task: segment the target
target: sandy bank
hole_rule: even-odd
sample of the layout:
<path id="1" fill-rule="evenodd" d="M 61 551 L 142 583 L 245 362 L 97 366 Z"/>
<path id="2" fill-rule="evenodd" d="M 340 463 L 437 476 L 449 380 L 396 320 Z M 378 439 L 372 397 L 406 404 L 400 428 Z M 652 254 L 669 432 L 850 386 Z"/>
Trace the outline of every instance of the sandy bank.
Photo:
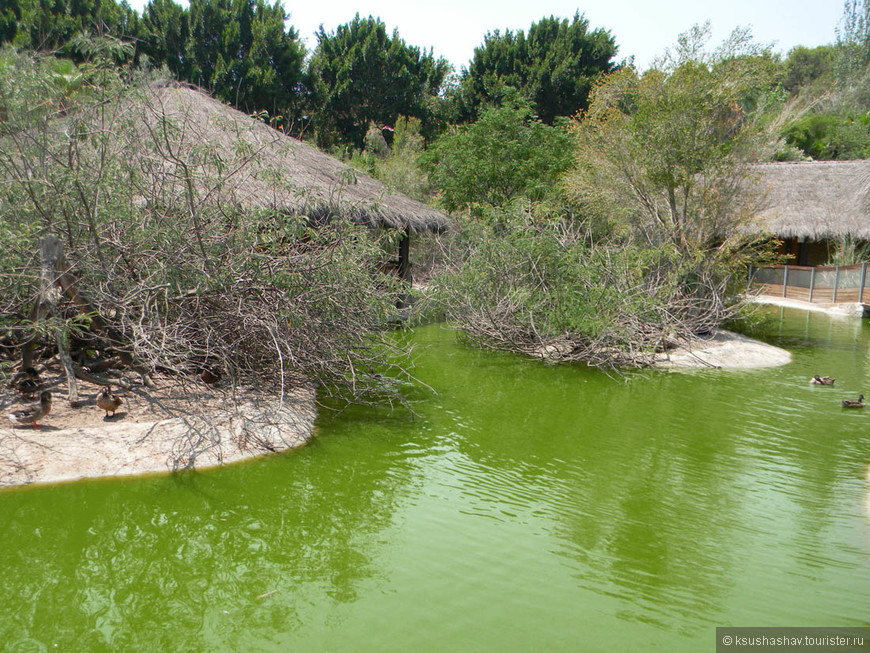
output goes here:
<path id="1" fill-rule="evenodd" d="M 788 364 L 791 360 L 791 354 L 786 350 L 728 331 L 719 331 L 716 335 L 706 339 L 698 338 L 687 344 L 657 355 L 656 366 L 673 368 L 732 368 L 739 369 L 773 367 Z"/>
<path id="2" fill-rule="evenodd" d="M 862 317 L 864 312 L 862 303 L 854 303 L 824 304 L 806 302 L 790 298 L 785 298 L 766 295 L 759 295 L 748 298 L 753 303 L 772 305 L 805 310 L 813 312 L 819 312 L 839 317 Z"/>
<path id="3" fill-rule="evenodd" d="M 79 393 L 84 405 L 73 409 L 66 400 L 66 388 L 57 377 L 46 384 L 55 397 L 52 413 L 40 421 L 42 429 L 13 425 L 4 413 L 32 402 L 21 401 L 8 390 L 0 399 L 4 414 L 0 424 L 0 486 L 65 481 L 93 477 L 129 475 L 213 466 L 301 446 L 312 437 L 316 410 L 314 392 L 311 388 L 294 388 L 280 401 L 273 395 L 237 392 L 216 386 L 173 385 L 165 381 L 158 382 L 158 389 L 135 388 L 129 391 L 119 391 L 125 402 L 114 417 L 108 417 L 95 406 L 99 387 L 81 383 Z"/>

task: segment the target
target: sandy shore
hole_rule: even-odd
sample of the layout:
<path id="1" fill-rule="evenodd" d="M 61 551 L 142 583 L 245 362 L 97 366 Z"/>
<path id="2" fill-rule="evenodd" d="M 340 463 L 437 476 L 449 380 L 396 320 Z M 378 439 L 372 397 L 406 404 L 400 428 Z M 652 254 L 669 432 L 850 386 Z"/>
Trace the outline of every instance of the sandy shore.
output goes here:
<path id="1" fill-rule="evenodd" d="M 73 409 L 66 400 L 66 388 L 59 378 L 47 379 L 47 387 L 54 394 L 53 412 L 40 421 L 41 429 L 14 424 L 4 414 L 34 402 L 23 401 L 7 390 L 0 398 L 4 415 L 0 424 L 0 486 L 67 481 L 85 478 L 164 472 L 213 466 L 301 446 L 312 438 L 316 411 L 314 390 L 304 387 L 292 388 L 280 402 L 274 395 L 232 392 L 229 388 L 189 384 L 185 387 L 159 380 L 157 390 L 141 388 L 118 392 L 125 402 L 113 418 L 96 407 L 97 386 L 80 383 L 79 392 L 83 405 Z"/>
<path id="2" fill-rule="evenodd" d="M 788 364 L 791 360 L 791 354 L 786 350 L 731 332 L 722 330 L 709 339 L 698 338 L 687 344 L 657 355 L 656 366 L 675 368 L 728 368 L 739 369 L 773 367 Z"/>
<path id="3" fill-rule="evenodd" d="M 863 317 L 863 306 L 859 303 L 822 304 L 809 302 L 788 298 L 777 297 L 769 295 L 759 295 L 748 298 L 754 303 L 772 305 L 805 310 L 813 312 L 819 312 L 839 317 Z"/>

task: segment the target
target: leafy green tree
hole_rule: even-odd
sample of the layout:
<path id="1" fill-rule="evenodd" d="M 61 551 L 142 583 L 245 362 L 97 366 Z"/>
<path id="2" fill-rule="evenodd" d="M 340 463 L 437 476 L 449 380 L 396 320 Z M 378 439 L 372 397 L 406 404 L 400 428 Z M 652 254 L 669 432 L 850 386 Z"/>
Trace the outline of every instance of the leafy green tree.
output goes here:
<path id="1" fill-rule="evenodd" d="M 870 6 L 866 0 L 846 0 L 841 22 L 837 30 L 837 40 L 834 45 L 811 48 L 796 48 L 790 52 L 785 64 L 786 73 L 782 84 L 789 92 L 800 92 L 794 100 L 784 105 L 783 110 L 776 120 L 780 124 L 779 133 L 793 153 L 816 159 L 854 159 L 870 157 L 870 126 L 868 122 L 867 108 L 870 103 Z"/>
<path id="2" fill-rule="evenodd" d="M 110 35 L 119 39 L 128 40 L 135 36 L 137 28 L 137 15 L 126 2 L 120 4 L 113 0 L 13 0 L 12 15 L 17 16 L 19 21 L 13 36 L 15 46 L 46 51 L 59 51 L 77 34 L 101 36 Z M 4 31 L 11 33 L 11 28 L 7 27 Z"/>
<path id="3" fill-rule="evenodd" d="M 192 0 L 189 10 L 171 0 L 151 0 L 144 9 L 142 19 L 126 2 L 113 0 L 8 0 L 10 5 L 0 10 L 0 38 L 13 41 L 14 46 L 63 54 L 80 63 L 104 55 L 120 64 L 145 54 L 153 67 L 166 66 L 176 77 L 202 85 L 224 100 L 248 112 L 267 111 L 272 114 L 298 114 L 300 109 L 305 49 L 294 29 L 286 27 L 287 15 L 278 0 L 271 5 L 265 0 Z M 137 42 L 138 51 L 131 51 L 127 44 Z"/>
<path id="4" fill-rule="evenodd" d="M 552 124 L 557 116 L 569 116 L 586 107 L 587 96 L 595 81 L 602 75 L 614 69 L 613 59 L 618 51 L 614 39 L 605 29 L 589 30 L 589 21 L 583 16 L 576 13 L 572 20 L 549 17 L 532 24 L 527 35 L 522 30 L 488 33 L 482 46 L 475 49 L 473 60 L 463 75 L 460 92 L 462 110 L 466 119 L 474 119 L 483 107 L 497 105 L 514 89 L 531 101 L 534 112 L 546 123 Z"/>
<path id="5" fill-rule="evenodd" d="M 858 77 L 870 61 L 870 4 L 865 0 L 846 0 L 844 6 L 844 13 L 841 23 L 842 27 L 837 29 L 836 69 L 838 80 L 841 84 L 849 86 Z"/>
<path id="6" fill-rule="evenodd" d="M 831 86 L 833 79 L 835 48 L 829 44 L 812 48 L 798 46 L 790 50 L 784 63 L 785 74 L 782 82 L 784 89 L 792 93 L 815 84 Z"/>
<path id="7" fill-rule="evenodd" d="M 18 25 L 22 15 L 21 5 L 20 0 L 7 0 L 0 9 L 0 43 L 13 42 L 18 30 Z"/>
<path id="8" fill-rule="evenodd" d="M 49 3 L 38 2 L 37 0 L 23 0 L 21 4 L 22 8 L 21 23 L 19 27 L 19 36 L 16 40 L 16 45 L 37 50 L 57 50 L 70 39 L 80 26 L 76 22 L 70 14 L 68 0 L 55 0 Z"/>
<path id="9" fill-rule="evenodd" d="M 572 213 L 568 202 L 516 203 L 499 212 L 500 221 L 476 226 L 488 231 L 477 245 L 470 247 L 460 270 L 439 282 L 441 307 L 476 343 L 548 359 L 584 361 L 595 366 L 650 364 L 658 347 L 696 334 L 710 332 L 735 315 L 745 286 L 746 262 L 762 248 L 749 243 L 738 228 L 751 209 L 744 162 L 752 159 L 757 131 L 754 116 L 770 86 L 770 58 L 739 33 L 714 53 L 704 51 L 707 28 L 698 28 L 681 38 L 679 48 L 643 75 L 628 67 L 611 74 L 592 91 L 589 110 L 576 122 L 577 168 L 560 177 L 556 170 L 536 178 L 543 183 L 524 191 L 532 197 L 557 182 L 583 209 Z M 502 178 L 511 181 L 513 139 L 498 138 L 507 131 L 495 125 L 495 118 L 509 115 L 505 109 L 489 111 L 463 135 L 490 124 L 487 142 L 496 144 L 483 160 L 474 158 L 473 139 L 459 140 L 452 163 L 472 158 L 469 170 L 448 167 L 438 183 L 471 183 L 479 171 L 484 188 L 458 187 L 500 203 L 510 192 L 497 197 L 483 195 Z M 521 150 L 523 162 L 572 150 L 554 139 L 535 152 Z M 509 164 L 490 179 L 487 163 Z M 525 170 L 516 182 L 535 177 L 535 170 Z M 443 193 L 457 205 L 460 201 L 450 188 Z"/>
<path id="10" fill-rule="evenodd" d="M 148 56 L 152 63 L 158 65 L 165 64 L 178 79 L 192 79 L 192 60 L 187 51 L 190 37 L 188 11 L 172 0 L 152 0 L 144 7 L 141 24 L 141 36 L 140 51 Z"/>
<path id="11" fill-rule="evenodd" d="M 656 67 L 642 74 L 628 68 L 614 74 L 597 87 L 591 96 L 590 109 L 578 125 L 580 167 L 573 179 L 583 200 L 604 219 L 629 224 L 638 238 L 653 245 L 672 243 L 681 251 L 692 255 L 736 234 L 742 219 L 740 178 L 745 175 L 743 162 L 753 160 L 759 147 L 752 109 L 771 84 L 763 51 L 753 45 L 747 33 L 737 33 L 722 48 L 708 53 L 703 47 L 709 37 L 709 25 L 682 36 L 679 48 Z"/>
<path id="12" fill-rule="evenodd" d="M 304 47 L 293 28 L 285 29 L 287 16 L 278 0 L 271 6 L 260 0 L 192 0 L 190 7 L 190 46 L 187 54 L 192 56 L 191 81 L 200 83 L 214 91 L 216 96 L 246 111 L 265 110 L 280 112 L 295 104 L 298 84 L 302 81 L 302 64 L 304 57 Z"/>
<path id="13" fill-rule="evenodd" d="M 480 205 L 492 208 L 503 207 L 522 196 L 532 200 L 541 200 L 557 185 L 559 176 L 573 164 L 572 138 L 564 128 L 545 124 L 532 115 L 526 102 L 486 110 L 478 121 L 437 139 L 422 159 L 432 184 L 439 192 L 445 208 L 452 210 Z"/>
<path id="14" fill-rule="evenodd" d="M 317 138 L 321 145 L 345 143 L 361 148 L 370 123 L 392 126 L 399 115 L 422 119 L 424 133 L 431 113 L 429 101 L 438 94 L 450 69 L 447 61 L 405 43 L 396 30 L 390 36 L 383 21 L 374 17 L 361 18 L 358 13 L 351 22 L 339 26 L 334 33 L 327 33 L 321 28 L 317 35 L 318 44 L 308 65 Z"/>
<path id="15" fill-rule="evenodd" d="M 668 308 L 680 314 L 678 331 L 698 333 L 715 329 L 731 316 L 743 295 L 746 265 L 764 260 L 768 253 L 761 241 L 749 238 L 741 228 L 751 218 L 761 198 L 754 194 L 748 162 L 756 161 L 765 142 L 758 121 L 772 83 L 767 49 L 755 45 L 747 31 L 736 31 L 719 49 L 708 51 L 709 26 L 697 27 L 680 38 L 679 47 L 642 75 L 628 68 L 612 75 L 592 92 L 589 111 L 578 124 L 579 166 L 567 183 L 593 220 L 640 247 L 675 252 L 677 304 Z"/>

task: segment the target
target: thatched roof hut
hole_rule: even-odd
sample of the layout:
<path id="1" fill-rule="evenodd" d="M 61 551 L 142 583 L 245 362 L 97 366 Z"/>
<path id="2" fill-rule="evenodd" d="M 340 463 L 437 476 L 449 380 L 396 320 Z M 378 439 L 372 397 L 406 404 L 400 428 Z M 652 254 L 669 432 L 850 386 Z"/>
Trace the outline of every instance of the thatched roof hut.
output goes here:
<path id="1" fill-rule="evenodd" d="M 846 236 L 870 240 L 870 160 L 850 161 L 788 162 L 753 165 L 759 192 L 766 198 L 753 226 L 758 231 L 770 232 L 781 238 L 809 241 L 818 241 Z"/>
<path id="2" fill-rule="evenodd" d="M 148 89 L 142 106 L 137 107 L 143 114 L 142 126 L 153 134 L 168 131 L 167 141 L 179 156 L 167 156 L 151 168 L 154 189 L 168 197 L 183 188 L 176 160 L 209 149 L 215 162 L 236 166 L 238 172 L 224 176 L 218 189 L 202 183 L 198 188 L 206 201 L 270 208 L 295 214 L 315 217 L 338 215 L 372 227 L 390 227 L 413 233 L 429 231 L 442 232 L 450 228 L 450 220 L 446 215 L 400 193 L 391 191 L 382 183 L 296 139 L 284 135 L 257 119 L 231 108 L 199 90 L 183 85 L 163 85 Z"/>

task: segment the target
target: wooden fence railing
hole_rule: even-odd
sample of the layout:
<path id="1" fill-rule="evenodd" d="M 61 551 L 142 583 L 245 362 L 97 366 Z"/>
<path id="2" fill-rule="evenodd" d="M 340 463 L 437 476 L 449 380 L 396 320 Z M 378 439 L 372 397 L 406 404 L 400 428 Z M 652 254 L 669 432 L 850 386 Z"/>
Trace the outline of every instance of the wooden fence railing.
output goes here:
<path id="1" fill-rule="evenodd" d="M 816 267 L 784 265 L 756 268 L 751 268 L 749 277 L 750 287 L 760 290 L 762 294 L 796 299 L 816 303 L 865 303 L 865 291 L 867 284 L 867 263 L 848 266 L 820 266 Z M 866 299 L 870 300 L 870 289 L 867 289 Z"/>

